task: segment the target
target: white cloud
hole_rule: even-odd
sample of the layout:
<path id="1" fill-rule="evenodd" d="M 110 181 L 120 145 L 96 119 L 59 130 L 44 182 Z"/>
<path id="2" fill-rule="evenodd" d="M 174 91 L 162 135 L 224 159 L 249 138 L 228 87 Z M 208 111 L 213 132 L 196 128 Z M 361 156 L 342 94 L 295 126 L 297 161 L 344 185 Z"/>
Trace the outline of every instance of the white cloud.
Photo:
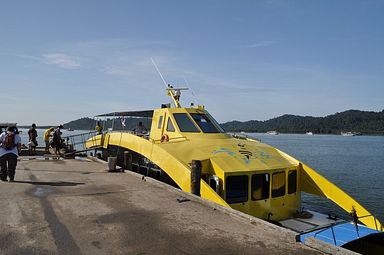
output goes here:
<path id="1" fill-rule="evenodd" d="M 35 56 L 30 55 L 26 55 L 20 54 L 21 55 L 16 55 L 17 57 L 25 59 L 34 60 L 40 60 L 40 58 Z"/>
<path id="2" fill-rule="evenodd" d="M 246 48 L 252 48 L 267 47 L 272 45 L 276 43 L 275 41 L 259 41 L 261 42 L 257 42 L 247 45 L 243 46 Z"/>
<path id="3" fill-rule="evenodd" d="M 80 58 L 61 53 L 52 53 L 50 54 L 44 54 L 43 57 L 43 61 L 45 64 L 52 65 L 56 65 L 62 68 L 69 69 L 76 69 L 80 68 L 81 64 L 80 62 Z"/>
<path id="4" fill-rule="evenodd" d="M 101 71 L 106 74 L 110 75 L 125 76 L 130 76 L 132 75 L 132 71 L 127 68 L 121 67 L 112 66 L 109 66 L 102 68 Z"/>

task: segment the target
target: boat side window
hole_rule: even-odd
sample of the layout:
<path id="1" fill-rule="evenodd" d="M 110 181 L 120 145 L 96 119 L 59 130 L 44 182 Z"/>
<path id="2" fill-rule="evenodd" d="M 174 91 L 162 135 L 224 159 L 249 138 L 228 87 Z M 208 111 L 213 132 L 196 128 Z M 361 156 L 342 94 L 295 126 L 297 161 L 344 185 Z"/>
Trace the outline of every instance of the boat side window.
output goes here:
<path id="1" fill-rule="evenodd" d="M 192 117 L 204 133 L 220 133 L 220 132 L 208 117 L 204 114 L 192 113 L 191 115 Z"/>
<path id="2" fill-rule="evenodd" d="M 297 172 L 296 170 L 292 170 L 288 172 L 288 194 L 291 194 L 296 192 L 297 188 Z"/>
<path id="3" fill-rule="evenodd" d="M 160 116 L 159 119 L 158 125 L 158 129 L 161 129 L 163 120 L 163 116 Z"/>
<path id="4" fill-rule="evenodd" d="M 181 132 L 199 132 L 198 128 L 197 128 L 193 122 L 188 116 L 186 113 L 174 113 L 173 115 L 179 128 Z"/>
<path id="5" fill-rule="evenodd" d="M 272 175 L 272 196 L 273 198 L 283 196 L 285 195 L 285 172 L 277 172 Z"/>
<path id="6" fill-rule="evenodd" d="M 262 174 L 255 174 L 252 176 L 251 185 L 251 197 L 253 201 L 258 200 L 267 199 L 269 198 L 270 184 L 270 176 L 267 172 Z"/>
<path id="7" fill-rule="evenodd" d="M 170 132 L 174 132 L 175 130 L 174 126 L 171 120 L 171 118 L 168 118 L 167 126 L 166 131 Z"/>
<path id="8" fill-rule="evenodd" d="M 226 179 L 226 201 L 231 204 L 232 203 L 240 203 L 248 201 L 248 176 L 246 175 L 242 175 L 238 176 L 228 176 Z"/>

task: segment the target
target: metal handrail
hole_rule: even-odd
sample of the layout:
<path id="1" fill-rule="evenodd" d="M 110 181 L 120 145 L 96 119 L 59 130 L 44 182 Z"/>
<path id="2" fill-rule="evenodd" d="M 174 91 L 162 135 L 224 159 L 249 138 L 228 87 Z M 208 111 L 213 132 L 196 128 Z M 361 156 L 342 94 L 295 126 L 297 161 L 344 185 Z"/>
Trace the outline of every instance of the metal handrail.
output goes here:
<path id="1" fill-rule="evenodd" d="M 319 233 L 324 231 L 330 227 L 335 227 L 333 226 L 339 225 L 344 223 L 348 223 L 348 221 L 343 220 L 339 220 L 339 221 L 323 225 L 319 226 L 303 231 L 302 231 L 297 235 L 301 235 L 299 236 L 318 230 L 322 230 Z"/>
<path id="2" fill-rule="evenodd" d="M 315 233 L 315 237 L 322 232 L 326 231 L 327 229 L 331 228 L 334 244 L 337 245 L 335 234 L 333 228 L 338 225 L 346 223 L 348 223 L 348 221 L 343 220 L 339 220 L 339 221 L 332 223 L 331 223 L 313 228 L 310 229 L 305 231 L 300 232 L 297 236 L 296 234 L 296 240 L 299 241 L 300 241 L 300 237 L 305 234 L 310 233 L 314 231 L 319 230 L 319 231 Z"/>
<path id="3" fill-rule="evenodd" d="M 296 235 L 296 240 L 300 240 L 300 237 L 305 234 L 313 232 L 317 230 L 319 230 L 314 235 L 314 237 L 330 228 L 332 232 L 333 240 L 335 245 L 337 245 L 337 242 L 334 230 L 334 227 L 341 224 L 347 223 L 351 223 L 355 224 L 356 228 L 356 233 L 358 237 L 360 237 L 358 227 L 358 225 L 353 221 L 339 220 L 339 221 L 332 223 L 324 225 L 309 229 L 310 230 L 303 231 Z M 381 232 L 378 229 L 376 221 L 376 217 L 373 215 L 365 215 L 357 218 L 361 219 L 359 218 L 373 217 L 375 221 L 376 231 Z"/>
<path id="4" fill-rule="evenodd" d="M 97 132 L 95 131 L 89 131 L 89 132 L 78 134 L 68 136 L 64 136 L 62 137 L 68 146 L 70 144 L 72 145 L 74 150 L 78 150 L 77 146 L 81 145 L 82 146 L 81 150 L 83 150 L 86 141 L 92 138 L 93 140 Z"/>
<path id="5" fill-rule="evenodd" d="M 336 247 L 337 245 L 337 243 L 333 227 L 342 223 L 340 222 L 339 224 L 335 224 L 330 226 L 332 232 L 333 240 Z M 325 229 L 323 229 L 315 233 L 314 237 L 315 237 L 319 234 L 327 230 L 328 228 L 329 230 L 329 227 Z"/>
<path id="6" fill-rule="evenodd" d="M 381 232 L 379 231 L 383 231 L 383 226 L 381 226 L 381 230 L 378 229 L 377 222 L 377 217 L 373 216 L 375 215 L 370 214 L 368 215 L 358 217 L 358 219 L 370 217 L 373 217 L 375 223 L 375 227 L 376 231 Z"/>

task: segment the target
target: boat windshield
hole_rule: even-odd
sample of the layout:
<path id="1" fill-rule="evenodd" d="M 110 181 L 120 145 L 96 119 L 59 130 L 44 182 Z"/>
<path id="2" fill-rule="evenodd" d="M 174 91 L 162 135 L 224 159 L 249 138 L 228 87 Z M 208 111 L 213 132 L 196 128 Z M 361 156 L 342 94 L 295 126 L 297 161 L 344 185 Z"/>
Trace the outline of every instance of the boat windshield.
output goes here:
<path id="1" fill-rule="evenodd" d="M 207 115 L 210 119 L 215 125 L 221 133 L 225 133 L 224 129 L 223 129 L 217 121 L 207 112 L 206 115 L 207 113 Z"/>
<path id="2" fill-rule="evenodd" d="M 204 133 L 222 133 L 224 132 L 220 126 L 217 123 L 209 114 L 205 114 L 191 113 L 191 115 L 192 117 Z"/>
<path id="3" fill-rule="evenodd" d="M 194 123 L 186 113 L 174 113 L 173 115 L 181 132 L 200 132 Z"/>

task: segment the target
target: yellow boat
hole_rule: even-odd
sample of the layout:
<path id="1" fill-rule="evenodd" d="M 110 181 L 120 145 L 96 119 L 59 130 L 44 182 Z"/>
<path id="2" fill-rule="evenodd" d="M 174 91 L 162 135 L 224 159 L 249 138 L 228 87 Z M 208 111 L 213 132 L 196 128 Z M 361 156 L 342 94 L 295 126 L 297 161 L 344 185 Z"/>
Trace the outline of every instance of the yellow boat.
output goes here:
<path id="1" fill-rule="evenodd" d="M 168 88 L 167 93 L 172 98 L 174 106 L 164 105 L 161 108 L 149 111 L 129 112 L 115 112 L 98 116 L 127 116 L 150 117 L 152 120 L 149 134 L 139 134 L 123 131 L 110 132 L 93 137 L 86 142 L 86 148 L 101 148 L 105 159 L 109 156 L 116 156 L 118 164 L 123 165 L 125 152 L 132 155 L 133 170 L 138 171 L 145 169 L 147 174 L 159 177 L 166 175 L 174 185 L 186 192 L 191 192 L 191 162 L 195 160 L 200 161 L 202 166 L 201 171 L 200 191 L 201 197 L 259 218 L 264 219 L 295 230 L 299 233 L 307 233 L 312 229 L 322 229 L 321 224 L 314 223 L 317 213 L 301 211 L 301 193 L 305 192 L 327 198 L 352 215 L 358 232 L 363 225 L 375 232 L 382 232 L 382 226 L 379 220 L 354 199 L 310 167 L 276 148 L 244 136 L 234 136 L 225 132 L 203 106 L 189 107 L 181 107 L 179 100 L 180 89 Z M 334 226 L 340 223 L 340 219 L 323 218 L 323 222 Z"/>

